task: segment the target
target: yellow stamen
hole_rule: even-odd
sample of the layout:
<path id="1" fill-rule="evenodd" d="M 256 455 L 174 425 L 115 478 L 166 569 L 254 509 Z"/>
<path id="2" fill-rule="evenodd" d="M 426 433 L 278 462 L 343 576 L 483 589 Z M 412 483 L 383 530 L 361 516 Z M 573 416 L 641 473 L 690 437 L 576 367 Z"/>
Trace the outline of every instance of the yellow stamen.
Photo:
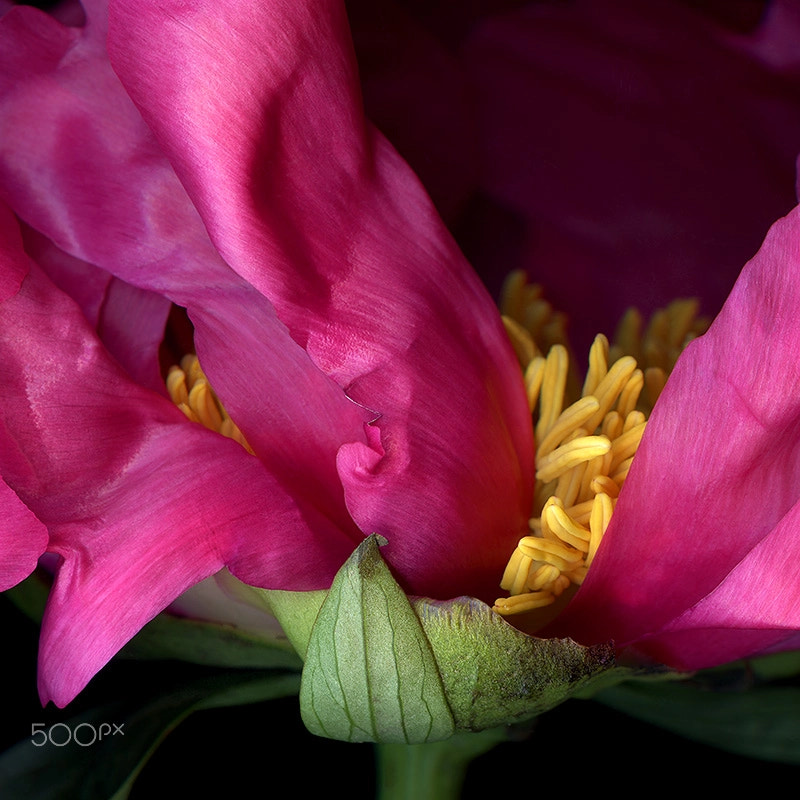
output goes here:
<path id="1" fill-rule="evenodd" d="M 542 513 L 547 514 L 550 529 L 563 541 L 574 548 L 583 552 L 588 552 L 588 545 L 591 535 L 590 531 L 571 519 L 561 504 L 553 503 L 546 506 Z"/>
<path id="2" fill-rule="evenodd" d="M 645 370 L 645 384 L 648 396 L 650 400 L 651 406 L 654 405 L 664 387 L 666 380 L 666 373 L 662 368 L 652 367 Z"/>
<path id="3" fill-rule="evenodd" d="M 654 315 L 643 334 L 640 313 L 628 310 L 611 345 L 605 336 L 597 335 L 590 350 L 588 369 L 581 392 L 570 363 L 565 335 L 550 344 L 542 338 L 547 322 L 557 317 L 541 296 L 540 288 L 525 285 L 524 275 L 515 272 L 506 283 L 502 311 L 507 315 L 506 326 L 524 371 L 530 409 L 536 413 L 535 438 L 537 445 L 534 514 L 529 523 L 530 535 L 521 538 L 508 563 L 500 585 L 511 595 L 497 600 L 494 609 L 502 615 L 525 614 L 552 605 L 565 590 L 582 583 L 603 539 L 632 463 L 646 429 L 647 416 L 664 386 L 668 375 L 685 345 L 708 326 L 697 314 L 697 301 L 677 301 Z"/>
<path id="4" fill-rule="evenodd" d="M 561 413 L 563 406 L 568 364 L 568 356 L 566 348 L 562 345 L 554 345 L 548 354 L 546 359 L 539 402 L 539 421 L 535 428 L 537 442 L 541 441 L 547 434 Z"/>
<path id="5" fill-rule="evenodd" d="M 231 419 L 207 379 L 200 366 L 197 356 L 189 353 L 181 359 L 181 364 L 170 367 L 166 379 L 166 386 L 171 399 L 184 413 L 190 420 L 236 441 L 252 454 L 253 451 L 240 430 Z"/>
<path id="6" fill-rule="evenodd" d="M 500 308 L 502 315 L 506 318 L 512 320 L 527 331 L 540 352 L 536 354 L 547 353 L 554 344 L 567 344 L 566 325 L 566 316 L 562 313 L 556 312 L 542 296 L 541 286 L 527 284 L 527 278 L 524 271 L 517 270 L 509 274 L 501 291 Z"/>
<path id="7" fill-rule="evenodd" d="M 529 332 L 521 325 L 512 318 L 504 316 L 502 319 L 508 336 L 521 363 L 526 364 L 530 363 L 537 354 L 537 349 Z"/>
<path id="8" fill-rule="evenodd" d="M 555 597 L 551 592 L 543 591 L 537 591 L 520 594 L 505 598 L 499 598 L 495 603 L 494 610 L 502 614 L 517 614 L 543 607 L 551 605 L 554 601 Z"/>
<path id="9" fill-rule="evenodd" d="M 526 368 L 524 376 L 525 385 L 531 412 L 535 408 L 543 380 L 544 376 L 545 359 L 542 357 L 535 357 Z"/>
<path id="10" fill-rule="evenodd" d="M 600 543 L 610 521 L 613 510 L 613 501 L 607 494 L 600 492 L 594 498 L 590 520 L 590 527 L 591 535 L 589 547 L 585 561 L 585 567 L 589 567 L 596 553 Z"/>
<path id="11" fill-rule="evenodd" d="M 518 549 L 525 555 L 536 561 L 551 564 L 563 570 L 580 562 L 582 558 L 582 554 L 558 541 L 531 536 L 521 538 L 518 544 Z"/>
<path id="12" fill-rule="evenodd" d="M 557 421 L 538 445 L 537 452 L 540 458 L 554 450 L 558 444 L 583 425 L 600 408 L 599 403 L 595 397 L 590 396 L 582 398 L 574 403 L 560 415 Z"/>
<path id="13" fill-rule="evenodd" d="M 536 479 L 546 483 L 556 478 L 573 468 L 608 452 L 611 447 L 611 442 L 604 436 L 583 436 L 562 445 L 537 461 L 538 467 L 536 475 Z"/>
<path id="14" fill-rule="evenodd" d="M 590 349 L 589 360 L 589 367 L 584 385 L 583 392 L 583 396 L 591 396 L 602 379 L 606 376 L 608 370 L 607 363 L 608 365 L 609 343 L 605 336 L 598 334 L 595 339 Z"/>

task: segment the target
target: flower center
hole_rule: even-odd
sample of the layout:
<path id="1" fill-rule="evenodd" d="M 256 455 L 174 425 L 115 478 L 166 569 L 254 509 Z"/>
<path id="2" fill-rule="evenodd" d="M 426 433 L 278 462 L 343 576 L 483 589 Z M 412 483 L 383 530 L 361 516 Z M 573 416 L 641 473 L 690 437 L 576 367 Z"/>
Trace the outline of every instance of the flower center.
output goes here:
<path id="1" fill-rule="evenodd" d="M 533 516 L 529 521 L 529 534 L 520 539 L 510 558 L 499 586 L 510 595 L 496 600 L 494 610 L 503 615 L 520 614 L 553 605 L 566 590 L 582 584 L 609 523 L 646 425 L 646 419 L 679 355 L 689 341 L 704 331 L 708 323 L 697 316 L 698 304 L 693 300 L 678 300 L 654 315 L 643 334 L 641 317 L 633 309 L 627 312 L 618 329 L 613 347 L 601 333 L 590 347 L 588 372 L 579 391 L 577 375 L 571 370 L 563 317 L 553 312 L 537 287 L 526 285 L 524 273 L 512 273 L 505 285 L 501 307 L 508 332 L 523 368 L 530 409 L 535 421 L 536 467 Z M 545 344 L 547 355 L 543 356 L 540 342 Z"/>
<path id="2" fill-rule="evenodd" d="M 254 453 L 240 430 L 232 420 L 209 383 L 196 355 L 187 353 L 180 361 L 180 366 L 174 365 L 169 368 L 166 379 L 167 390 L 172 400 L 184 413 L 189 419 L 238 442 L 249 452 Z"/>

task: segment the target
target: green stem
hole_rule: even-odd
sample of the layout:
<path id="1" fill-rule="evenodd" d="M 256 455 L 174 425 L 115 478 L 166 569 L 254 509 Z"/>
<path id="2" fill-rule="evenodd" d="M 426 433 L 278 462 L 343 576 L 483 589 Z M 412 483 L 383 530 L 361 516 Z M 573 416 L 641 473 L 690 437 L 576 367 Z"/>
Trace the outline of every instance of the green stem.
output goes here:
<path id="1" fill-rule="evenodd" d="M 376 744 L 377 794 L 378 800 L 454 800 L 460 796 L 467 768 L 473 759 L 487 751 L 506 738 L 504 727 L 478 733 L 461 733 L 443 741 L 424 744 L 407 745 L 399 744 Z"/>

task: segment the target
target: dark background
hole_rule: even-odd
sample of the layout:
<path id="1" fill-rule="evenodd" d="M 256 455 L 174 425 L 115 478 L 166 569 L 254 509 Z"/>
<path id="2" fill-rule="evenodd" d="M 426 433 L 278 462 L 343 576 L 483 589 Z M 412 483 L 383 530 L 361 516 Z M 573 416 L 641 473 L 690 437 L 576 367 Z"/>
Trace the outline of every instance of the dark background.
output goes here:
<path id="1" fill-rule="evenodd" d="M 497 796 L 538 796 L 543 792 L 592 791 L 596 787 L 682 793 L 691 788 L 713 787 L 716 793 L 800 778 L 799 767 L 757 761 L 691 742 L 603 707 L 597 702 L 572 700 L 541 717 L 529 738 L 500 745 L 474 761 L 468 771 L 462 796 L 467 799 Z M 304 798 L 345 791 L 348 798 L 374 798 L 375 779 L 372 747 L 330 741 L 310 735 L 301 722 L 295 696 L 250 706 L 209 710 L 193 714 L 171 732 L 140 775 L 130 799 L 143 800 L 157 796 L 179 797 L 234 796 L 285 794 L 288 775 L 292 795 Z M 128 692 L 157 691 L 160 682 L 185 674 L 188 679 L 204 672 L 196 667 L 174 663 L 112 662 L 67 710 L 42 709 L 35 691 L 35 669 L 38 629 L 5 598 L 0 596 L 0 615 L 4 639 L 4 711 L 0 720 L 0 749 L 30 737 L 32 723 L 66 720 L 84 708 Z M 15 796 L 3 795 L 3 800 L 17 800 Z M 104 769 L 101 761 L 92 768 Z"/>

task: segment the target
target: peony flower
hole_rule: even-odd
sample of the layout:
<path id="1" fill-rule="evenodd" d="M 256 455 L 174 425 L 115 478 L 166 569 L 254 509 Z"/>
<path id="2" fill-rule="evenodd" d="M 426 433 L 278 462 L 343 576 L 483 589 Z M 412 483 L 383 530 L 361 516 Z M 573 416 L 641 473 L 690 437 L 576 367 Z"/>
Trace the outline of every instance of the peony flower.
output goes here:
<path id="1" fill-rule="evenodd" d="M 534 435 L 521 370 L 495 307 L 406 163 L 364 118 L 344 7 L 338 2 L 197 5 L 112 3 L 86 2 L 86 25 L 71 28 L 32 8 L 11 8 L 0 22 L 0 197 L 4 201 L 0 319 L 0 475 L 4 480 L 3 586 L 22 579 L 44 551 L 60 557 L 42 628 L 39 681 L 41 698 L 64 706 L 130 637 L 189 588 L 225 568 L 247 585 L 302 593 L 328 587 L 353 550 L 372 532 L 386 538 L 382 554 L 405 593 L 445 600 L 465 595 L 492 602 L 509 555 L 528 528 L 534 481 Z M 794 592 L 779 592 L 792 571 L 777 559 L 795 503 L 792 309 L 798 211 L 776 225 L 708 335 L 687 349 L 657 405 L 587 579 L 552 630 L 587 645 L 605 641 L 676 668 L 695 668 L 790 644 L 798 625 Z M 171 377 L 159 369 L 159 351 L 169 316 L 177 306 L 189 314 L 195 351 Z"/>

